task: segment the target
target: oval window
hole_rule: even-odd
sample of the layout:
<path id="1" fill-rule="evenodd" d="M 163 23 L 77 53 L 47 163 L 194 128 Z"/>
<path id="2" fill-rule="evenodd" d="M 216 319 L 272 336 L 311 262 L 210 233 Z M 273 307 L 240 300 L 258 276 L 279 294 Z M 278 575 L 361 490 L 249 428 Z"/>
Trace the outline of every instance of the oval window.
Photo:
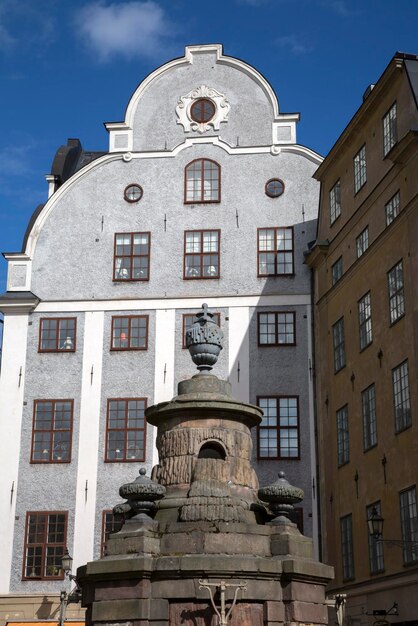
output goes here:
<path id="1" fill-rule="evenodd" d="M 193 103 L 190 110 L 190 115 L 193 120 L 198 123 L 205 123 L 211 120 L 215 114 L 215 107 L 214 103 L 210 100 L 205 98 L 200 98 Z"/>
<path id="2" fill-rule="evenodd" d="M 273 198 L 278 197 L 283 194 L 285 186 L 284 185 L 283 181 L 279 179 L 271 179 L 266 183 L 265 188 L 265 192 L 268 196 Z"/>
<path id="3" fill-rule="evenodd" d="M 141 186 L 137 184 L 130 184 L 125 188 L 124 195 L 124 199 L 128 202 L 137 202 L 141 199 L 143 194 L 143 190 Z"/>

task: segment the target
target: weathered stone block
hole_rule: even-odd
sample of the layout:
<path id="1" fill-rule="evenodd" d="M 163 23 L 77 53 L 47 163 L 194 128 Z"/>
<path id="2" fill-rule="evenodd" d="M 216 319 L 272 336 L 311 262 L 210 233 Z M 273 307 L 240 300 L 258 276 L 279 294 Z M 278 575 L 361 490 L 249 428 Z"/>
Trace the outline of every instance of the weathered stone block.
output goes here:
<path id="1" fill-rule="evenodd" d="M 307 602 L 294 601 L 289 603 L 285 603 L 285 612 L 286 620 L 306 623 L 327 624 L 328 620 L 328 613 L 326 605 L 322 604 L 315 604 Z"/>
<path id="2" fill-rule="evenodd" d="M 310 559 L 313 558 L 313 540 L 298 533 L 284 531 L 276 534 L 272 534 L 271 539 L 271 555 L 291 555 L 294 557 L 298 557 L 306 559 Z"/>
<path id="3" fill-rule="evenodd" d="M 270 553 L 269 538 L 265 536 L 238 534 L 214 533 L 205 535 L 204 544 L 204 552 L 210 554 L 228 554 L 255 555 L 268 556 Z"/>
<path id="4" fill-rule="evenodd" d="M 168 599 L 181 597 L 184 598 L 196 596 L 196 590 L 194 581 L 191 579 L 184 579 L 170 580 L 158 580 L 153 582 L 152 589 L 152 595 L 153 599 L 164 598 Z"/>
<path id="5" fill-rule="evenodd" d="M 265 621 L 269 624 L 272 622 L 283 622 L 285 618 L 285 613 L 284 606 L 282 602 L 274 601 L 268 601 L 264 603 L 264 617 Z"/>
<path id="6" fill-rule="evenodd" d="M 296 600 L 315 603 L 325 603 L 325 589 L 323 585 L 314 584 L 312 583 L 306 583 L 294 581 L 283 584 L 282 595 L 284 601 L 289 601 Z"/>
<path id="7" fill-rule="evenodd" d="M 147 579 L 138 580 L 133 578 L 132 580 L 122 581 L 101 582 L 97 583 L 95 589 L 95 600 L 97 601 L 119 599 L 144 598 L 149 598 L 151 594 L 151 582 Z"/>
<path id="8" fill-rule="evenodd" d="M 168 620 L 169 616 L 169 604 L 168 600 L 164 599 L 153 599 L 150 603 L 150 620 Z"/>
<path id="9" fill-rule="evenodd" d="M 133 620 L 148 619 L 150 610 L 150 599 L 126 599 L 124 600 L 114 600 L 95 602 L 92 608 L 92 619 L 94 622 L 99 621 L 105 621 L 109 622 L 125 620 Z"/>

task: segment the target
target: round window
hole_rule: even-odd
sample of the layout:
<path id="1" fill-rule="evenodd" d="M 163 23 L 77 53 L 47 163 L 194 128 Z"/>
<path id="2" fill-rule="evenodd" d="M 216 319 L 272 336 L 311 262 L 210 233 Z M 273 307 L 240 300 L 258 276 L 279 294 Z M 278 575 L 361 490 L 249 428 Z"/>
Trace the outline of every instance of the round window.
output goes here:
<path id="1" fill-rule="evenodd" d="M 141 186 L 137 184 L 129 184 L 125 189 L 124 194 L 124 198 L 127 202 L 131 202 L 132 203 L 137 202 L 141 199 L 143 194 L 143 190 Z"/>
<path id="2" fill-rule="evenodd" d="M 271 179 L 266 183 L 265 188 L 265 192 L 268 196 L 273 198 L 278 197 L 283 194 L 284 190 L 285 187 L 283 182 L 279 179 Z"/>
<path id="3" fill-rule="evenodd" d="M 191 118 L 196 122 L 201 123 L 205 123 L 211 120 L 215 114 L 215 104 L 211 100 L 204 98 L 200 98 L 195 101 L 192 105 L 190 111 Z"/>

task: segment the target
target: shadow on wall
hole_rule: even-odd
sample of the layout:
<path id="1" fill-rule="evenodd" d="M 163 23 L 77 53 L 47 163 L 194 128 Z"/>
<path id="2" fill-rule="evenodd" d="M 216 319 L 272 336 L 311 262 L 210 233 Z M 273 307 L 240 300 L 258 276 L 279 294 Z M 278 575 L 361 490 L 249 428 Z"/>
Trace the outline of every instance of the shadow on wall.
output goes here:
<path id="1" fill-rule="evenodd" d="M 303 507 L 295 513 L 295 519 L 301 531 L 312 537 L 314 530 L 312 520 L 315 507 L 315 478 L 312 474 L 315 466 L 312 422 L 314 417 L 312 403 L 311 322 L 311 271 L 304 263 L 304 253 L 316 235 L 316 219 L 293 225 L 293 242 L 279 229 L 267 228 L 260 235 L 260 249 L 272 247 L 272 230 L 276 239 L 278 253 L 259 250 L 258 267 L 260 273 L 278 273 L 259 279 L 266 281 L 256 307 L 251 308 L 246 332 L 239 346 L 235 346 L 235 360 L 230 362 L 229 377 L 235 397 L 242 401 L 263 406 L 264 416 L 261 426 L 253 429 L 253 464 L 262 486 L 275 481 L 279 471 L 284 471 L 290 483 L 303 489 L 305 493 Z M 280 296 L 284 303 L 270 304 L 268 296 Z M 303 296 L 303 303 L 294 304 L 294 296 Z"/>

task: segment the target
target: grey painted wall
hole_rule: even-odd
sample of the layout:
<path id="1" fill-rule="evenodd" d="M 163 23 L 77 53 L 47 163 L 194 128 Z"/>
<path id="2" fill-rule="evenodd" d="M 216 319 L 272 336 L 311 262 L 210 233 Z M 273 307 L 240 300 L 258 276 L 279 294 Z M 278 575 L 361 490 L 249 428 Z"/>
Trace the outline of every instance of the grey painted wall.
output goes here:
<path id="1" fill-rule="evenodd" d="M 275 157 L 268 154 L 246 155 L 229 155 L 220 148 L 206 145 L 189 148 L 173 159 L 153 159 L 109 162 L 98 166 L 67 190 L 53 210 L 41 231 L 33 259 L 32 291 L 43 300 L 173 297 L 196 295 L 197 290 L 203 295 L 261 293 L 266 287 L 267 278 L 257 278 L 257 227 L 294 225 L 303 223 L 302 204 L 306 221 L 315 220 L 319 186 L 311 177 L 315 168 L 313 163 L 301 155 L 283 153 Z M 183 260 L 184 230 L 221 229 L 220 279 L 200 281 L 183 280 Z M 114 233 L 151 231 L 150 281 L 146 282 L 113 282 Z M 197 157 L 207 157 L 215 160 L 222 166 L 222 198 L 220 204 L 184 205 L 184 166 Z M 309 272 L 302 267 L 305 242 L 314 238 L 314 230 L 305 238 L 301 238 L 303 227 L 295 230 L 296 242 L 297 280 L 287 279 L 276 284 L 282 293 L 309 293 Z M 264 192 L 265 182 L 273 177 L 280 177 L 287 186 L 282 197 L 271 199 Z M 143 198 L 137 203 L 129 204 L 123 198 L 123 191 L 128 184 L 135 182 L 142 184 L 144 191 Z M 168 219 L 164 231 L 164 216 Z"/>

